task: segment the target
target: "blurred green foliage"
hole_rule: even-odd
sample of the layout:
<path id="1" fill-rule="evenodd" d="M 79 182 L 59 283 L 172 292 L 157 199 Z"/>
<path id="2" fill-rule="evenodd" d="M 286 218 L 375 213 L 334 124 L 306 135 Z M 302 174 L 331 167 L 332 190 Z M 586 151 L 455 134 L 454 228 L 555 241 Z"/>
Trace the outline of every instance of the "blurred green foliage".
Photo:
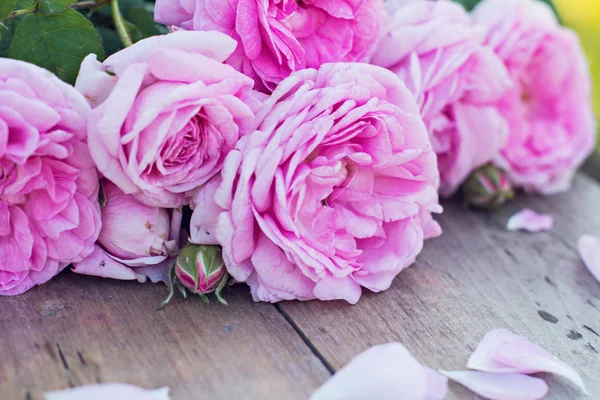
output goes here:
<path id="1" fill-rule="evenodd" d="M 590 65 L 590 69 L 594 83 L 594 91 L 593 93 L 596 116 L 600 118 L 600 0 L 554 0 L 556 6 L 562 18 L 562 23 L 573 29 L 579 34 L 582 45 L 588 57 Z M 600 144 L 598 149 L 600 152 Z"/>
<path id="2" fill-rule="evenodd" d="M 7 57 L 27 61 L 50 70 L 66 82 L 74 84 L 82 59 L 92 52 L 101 60 L 123 48 L 123 35 L 119 36 L 116 27 L 119 22 L 133 42 L 155 35 L 168 32 L 165 27 L 154 22 L 153 18 L 154 0 L 0 0 L 0 57 Z M 111 6 L 111 1 L 118 5 L 122 15 L 122 21 L 114 15 Z"/>

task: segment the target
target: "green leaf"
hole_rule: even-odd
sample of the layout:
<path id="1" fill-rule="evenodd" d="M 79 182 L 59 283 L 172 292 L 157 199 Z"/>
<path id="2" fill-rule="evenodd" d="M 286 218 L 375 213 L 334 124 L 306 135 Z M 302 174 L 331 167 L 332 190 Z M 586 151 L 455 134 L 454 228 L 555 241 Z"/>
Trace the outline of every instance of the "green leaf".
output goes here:
<path id="1" fill-rule="evenodd" d="M 15 31 L 17 26 L 24 17 L 20 16 L 15 18 L 9 18 L 3 21 L 3 26 L 0 26 L 1 33 L 0 36 L 0 57 L 5 57 L 6 59 L 9 55 L 9 47 Z"/>
<path id="2" fill-rule="evenodd" d="M 221 296 L 221 292 L 228 282 L 230 277 L 228 273 L 226 271 L 218 286 L 215 292 L 215 294 L 219 302 L 225 305 L 228 305 L 228 302 Z"/>
<path id="3" fill-rule="evenodd" d="M 175 292 L 176 278 L 175 268 L 175 264 L 173 264 L 170 269 L 169 274 L 169 284 L 168 282 L 169 293 L 168 297 L 162 302 L 160 304 L 157 310 L 159 310 L 162 308 L 171 301 L 173 297 Z"/>
<path id="4" fill-rule="evenodd" d="M 78 0 L 39 0 L 38 6 L 38 10 L 40 14 L 44 15 L 59 14 L 66 10 L 69 6 Z"/>
<path id="5" fill-rule="evenodd" d="M 134 43 L 142 39 L 143 37 L 142 33 L 141 32 L 138 28 L 137 26 L 126 20 L 123 20 L 128 34 L 132 41 Z"/>
<path id="6" fill-rule="evenodd" d="M 39 0 L 17 0 L 16 5 L 17 8 L 20 9 L 32 9 L 36 7 L 38 3 Z"/>
<path id="7" fill-rule="evenodd" d="M 89 53 L 95 53 L 99 60 L 103 60 L 105 55 L 101 39 L 97 31 L 87 19 L 73 9 L 68 9 L 60 14 L 52 15 L 43 15 L 31 14 L 26 16 L 19 25 L 15 33 L 10 48 L 9 57 L 27 61 L 52 71 L 63 80 L 69 83 L 75 82 L 82 61 Z"/>
<path id="8" fill-rule="evenodd" d="M 8 17 L 13 10 L 16 4 L 16 0 L 1 0 L 0 5 L 0 20 L 2 20 Z"/>
<path id="9" fill-rule="evenodd" d="M 452 0 L 464 6 L 468 11 L 472 10 L 475 6 L 480 0 Z"/>
<path id="10" fill-rule="evenodd" d="M 206 294 L 198 293 L 198 295 L 204 303 L 209 304 L 210 302 L 208 296 L 204 295 Z"/>
<path id="11" fill-rule="evenodd" d="M 166 32 L 161 32 L 160 26 L 154 22 L 153 15 L 144 7 L 136 7 L 131 9 L 128 13 L 126 17 L 128 21 L 135 25 L 139 30 L 143 38 L 145 38 L 161 34 Z"/>
<path id="12" fill-rule="evenodd" d="M 102 26 L 98 26 L 97 28 L 102 38 L 103 43 L 106 54 L 108 56 L 113 54 L 124 48 L 116 31 L 112 29 Z"/>
<path id="13" fill-rule="evenodd" d="M 146 3 L 142 0 L 119 0 L 119 7 L 123 15 L 126 16 L 132 8 L 137 7 L 143 7 Z M 108 5 L 95 11 L 100 14 L 108 17 L 112 17 L 112 13 L 111 8 L 109 3 Z"/>

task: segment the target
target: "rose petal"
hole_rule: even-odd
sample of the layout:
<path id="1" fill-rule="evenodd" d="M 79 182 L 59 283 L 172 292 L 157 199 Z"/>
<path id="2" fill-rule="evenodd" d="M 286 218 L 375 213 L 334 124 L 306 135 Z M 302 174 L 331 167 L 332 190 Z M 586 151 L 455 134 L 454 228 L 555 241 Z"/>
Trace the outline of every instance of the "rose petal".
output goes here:
<path id="1" fill-rule="evenodd" d="M 510 217 L 505 228 L 510 231 L 525 230 L 529 232 L 539 232 L 549 230 L 553 227 L 554 219 L 550 214 L 540 214 L 530 209 L 523 209 Z"/>
<path id="2" fill-rule="evenodd" d="M 191 218 L 190 227 L 190 242 L 198 244 L 215 245 L 219 244 L 215 236 L 215 229 L 216 221 L 219 215 L 223 210 L 215 201 L 215 194 L 222 181 L 221 175 L 217 175 L 196 191 L 191 205 L 194 210 Z"/>
<path id="3" fill-rule="evenodd" d="M 141 282 L 145 282 L 146 276 L 137 273 L 132 269 L 117 261 L 109 255 L 99 246 L 95 245 L 93 253 L 82 261 L 73 265 L 73 272 L 80 274 L 123 280 L 137 280 Z"/>
<path id="4" fill-rule="evenodd" d="M 170 400 L 169 391 L 168 387 L 152 390 L 148 390 L 137 387 L 133 385 L 121 383 L 106 383 L 104 384 L 98 384 L 79 387 L 56 391 L 45 393 L 44 400 L 79 400 L 83 399 L 88 400 L 124 399 L 131 400 Z"/>
<path id="5" fill-rule="evenodd" d="M 467 368 L 490 372 L 503 373 L 532 373 L 545 372 L 557 374 L 569 380 L 579 387 L 583 393 L 587 393 L 585 386 L 582 379 L 575 370 L 550 353 L 524 338 L 504 329 L 496 329 L 487 333 L 481 341 L 475 351 L 468 360 Z"/>
<path id="6" fill-rule="evenodd" d="M 580 256 L 588 269 L 595 278 L 600 282 L 600 238 L 596 236 L 588 235 L 584 235 L 579 238 L 578 243 L 578 248 Z"/>
<path id="7" fill-rule="evenodd" d="M 138 274 L 146 276 L 153 283 L 163 282 L 164 284 L 168 285 L 169 279 L 169 274 L 171 266 L 175 263 L 175 256 L 167 259 L 161 263 L 156 265 L 152 265 L 137 267 L 133 270 Z"/>
<path id="8" fill-rule="evenodd" d="M 313 394 L 309 400 L 329 400 L 333 399 L 356 400 L 376 399 L 381 400 L 436 400 L 445 398 L 447 391 L 447 379 L 436 372 L 420 364 L 401 343 L 389 343 L 372 347 L 356 356 Z"/>
<path id="9" fill-rule="evenodd" d="M 521 374 L 515 373 L 502 374 L 476 371 L 440 371 L 440 373 L 464 386 L 470 390 L 481 396 L 491 400 L 535 400 L 543 398 L 548 393 L 548 385 L 541 379 Z"/>

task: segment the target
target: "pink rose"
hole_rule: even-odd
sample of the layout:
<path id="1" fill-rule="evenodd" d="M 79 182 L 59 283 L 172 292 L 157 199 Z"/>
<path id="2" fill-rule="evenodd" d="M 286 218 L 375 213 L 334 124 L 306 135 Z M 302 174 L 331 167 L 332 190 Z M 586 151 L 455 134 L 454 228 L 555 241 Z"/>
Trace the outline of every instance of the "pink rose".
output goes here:
<path id="1" fill-rule="evenodd" d="M 496 103 L 512 84 L 500 59 L 489 49 L 482 45 L 485 35 L 484 29 L 472 25 L 469 16 L 462 6 L 452 2 L 442 0 L 405 3 L 392 16 L 372 56 L 371 62 L 389 69 L 398 75 L 415 95 L 423 118 L 428 128 L 434 149 L 437 154 L 441 179 L 440 194 L 447 197 L 453 193 L 474 169 L 491 161 L 507 141 L 507 125 Z M 387 6 L 394 7 L 397 2 L 390 2 Z"/>
<path id="2" fill-rule="evenodd" d="M 256 89 L 270 93 L 280 81 L 294 71 L 309 67 L 317 67 L 325 62 L 342 61 L 362 61 L 378 36 L 383 8 L 383 0 L 307 0 L 303 1 L 285 0 L 218 0 L 214 1 L 200 0 L 156 0 L 155 21 L 189 30 L 209 31 L 213 30 L 225 33 L 237 41 L 239 45 L 227 62 L 256 81 Z"/>
<path id="3" fill-rule="evenodd" d="M 17 295 L 49 280 L 71 262 L 79 261 L 91 253 L 100 229 L 100 216 L 98 200 L 98 177 L 86 145 L 86 123 L 90 109 L 84 98 L 74 89 L 46 70 L 24 62 L 0 58 L 0 295 Z"/>
<path id="4" fill-rule="evenodd" d="M 145 281 L 148 276 L 154 281 L 161 280 L 167 281 L 169 267 L 174 261 L 178 248 L 182 215 L 179 209 L 170 210 L 146 205 L 138 200 L 135 196 L 124 194 L 116 185 L 104 179 L 103 184 L 105 196 L 105 203 L 101 211 L 102 228 L 93 253 L 82 261 L 75 263 L 73 271 L 78 273 L 116 279 Z"/>
<path id="5" fill-rule="evenodd" d="M 550 194 L 568 189 L 575 171 L 593 149 L 595 141 L 595 122 L 591 105 L 591 81 L 586 60 L 576 34 L 558 24 L 550 8 L 539 1 L 521 0 L 484 0 L 473 13 L 475 21 L 489 28 L 486 42 L 504 62 L 514 83 L 513 87 L 502 99 L 500 106 L 509 124 L 509 140 L 495 161 L 499 166 L 507 170 L 512 183 L 529 191 Z"/>
<path id="6" fill-rule="evenodd" d="M 400 80 L 392 73 L 380 67 L 357 63 L 324 64 L 319 70 L 308 69 L 294 73 L 280 84 L 257 117 L 259 124 L 257 130 L 241 139 L 235 150 L 228 155 L 222 173 L 198 191 L 193 204 L 195 208 L 192 220 L 192 241 L 210 244 L 214 238 L 223 246 L 223 256 L 229 272 L 235 279 L 249 283 L 255 300 L 274 302 L 285 299 L 344 299 L 351 303 L 357 302 L 361 294 L 361 286 L 376 292 L 387 289 L 396 275 L 413 262 L 423 246 L 423 240 L 440 234 L 440 227 L 431 217 L 431 212 L 441 212 L 437 197 L 438 174 L 436 159 L 413 97 Z M 213 224 L 219 208 L 223 210 Z M 211 198 L 216 200 L 216 205 L 210 205 Z"/>
<path id="7" fill-rule="evenodd" d="M 260 106 L 259 100 L 253 97 L 252 80 L 221 62 L 232 53 L 236 45 L 234 40 L 219 32 L 187 32 L 183 31 L 146 39 L 110 57 L 101 65 L 92 54 L 84 60 L 76 86 L 95 107 L 91 114 L 89 124 L 89 144 L 92 156 L 100 172 L 127 194 L 133 194 L 148 205 L 174 208 L 187 203 L 186 192 L 206 182 L 219 171 L 226 155 L 235 145 L 239 137 L 251 129 L 254 119 L 254 110 Z"/>

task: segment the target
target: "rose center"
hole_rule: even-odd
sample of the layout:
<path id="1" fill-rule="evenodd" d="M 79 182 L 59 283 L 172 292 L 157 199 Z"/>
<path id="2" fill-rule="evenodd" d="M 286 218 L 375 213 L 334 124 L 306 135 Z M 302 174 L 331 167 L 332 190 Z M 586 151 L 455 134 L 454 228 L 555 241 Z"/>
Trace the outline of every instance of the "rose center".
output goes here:
<path id="1" fill-rule="evenodd" d="M 165 166 L 175 166 L 185 164 L 192 158 L 198 155 L 201 150 L 203 143 L 203 122 L 201 117 L 197 116 L 189 121 L 183 129 L 169 140 L 163 148 L 161 155 L 164 162 Z"/>

